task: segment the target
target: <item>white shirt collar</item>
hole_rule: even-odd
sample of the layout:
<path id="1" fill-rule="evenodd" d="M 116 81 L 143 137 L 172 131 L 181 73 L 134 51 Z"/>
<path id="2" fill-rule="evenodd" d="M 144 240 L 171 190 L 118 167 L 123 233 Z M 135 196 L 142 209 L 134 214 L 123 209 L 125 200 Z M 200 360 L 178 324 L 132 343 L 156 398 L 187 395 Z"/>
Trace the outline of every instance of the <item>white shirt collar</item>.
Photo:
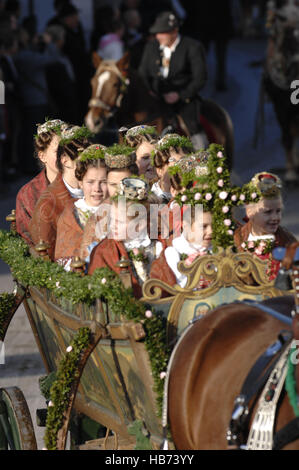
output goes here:
<path id="1" fill-rule="evenodd" d="M 196 244 L 192 244 L 187 240 L 183 234 L 180 237 L 174 238 L 172 242 L 172 246 L 176 249 L 178 253 L 190 255 L 199 251 L 203 251 L 204 252 L 208 250 L 206 248 Z"/>
<path id="2" fill-rule="evenodd" d="M 157 181 L 157 182 L 153 184 L 151 190 L 156 196 L 161 197 L 166 197 L 169 201 L 172 197 L 171 193 L 165 192 L 162 190 L 159 184 L 159 181 Z"/>
<path id="3" fill-rule="evenodd" d="M 82 189 L 78 188 L 73 188 L 63 179 L 63 181 L 70 194 L 73 198 L 80 199 L 84 197 L 84 194 Z"/>
<path id="4" fill-rule="evenodd" d="M 90 206 L 86 204 L 85 198 L 81 198 L 75 202 L 75 206 L 79 209 L 84 212 L 88 212 L 97 213 L 95 212 L 99 209 L 100 205 L 96 206 Z"/>
<path id="5" fill-rule="evenodd" d="M 134 248 L 143 248 L 148 247 L 151 243 L 151 241 L 148 235 L 143 239 L 136 239 L 123 242 L 126 249 L 126 250 L 130 250 Z"/>
<path id="6" fill-rule="evenodd" d="M 170 57 L 171 55 L 175 50 L 181 39 L 180 33 L 174 42 L 170 47 L 161 45 L 160 48 L 165 55 Z"/>
<path id="7" fill-rule="evenodd" d="M 271 234 L 258 236 L 253 236 L 252 233 L 250 233 L 247 241 L 251 241 L 264 240 L 275 240 L 275 236 Z"/>

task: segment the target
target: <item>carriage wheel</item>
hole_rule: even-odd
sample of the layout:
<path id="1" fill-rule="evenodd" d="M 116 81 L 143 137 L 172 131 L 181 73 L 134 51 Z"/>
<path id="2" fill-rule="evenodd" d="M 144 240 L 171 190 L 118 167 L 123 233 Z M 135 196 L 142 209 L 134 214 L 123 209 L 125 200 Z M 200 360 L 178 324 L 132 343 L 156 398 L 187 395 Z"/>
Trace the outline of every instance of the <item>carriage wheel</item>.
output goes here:
<path id="1" fill-rule="evenodd" d="M 37 445 L 34 430 L 30 413 L 26 400 L 21 390 L 18 387 L 0 388 L 0 450 L 4 450 L 8 449 L 13 450 L 37 450 Z"/>

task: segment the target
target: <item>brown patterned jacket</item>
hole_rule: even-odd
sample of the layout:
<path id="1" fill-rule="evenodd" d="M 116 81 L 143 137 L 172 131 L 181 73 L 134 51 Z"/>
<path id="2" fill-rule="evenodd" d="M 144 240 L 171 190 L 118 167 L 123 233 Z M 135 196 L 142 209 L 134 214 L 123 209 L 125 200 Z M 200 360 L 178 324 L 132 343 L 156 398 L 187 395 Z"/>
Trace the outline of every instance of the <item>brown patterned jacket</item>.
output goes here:
<path id="1" fill-rule="evenodd" d="M 48 253 L 51 260 L 54 261 L 54 255 L 55 249 L 58 219 L 68 202 L 74 200 L 63 182 L 62 175 L 58 174 L 56 178 L 42 194 L 36 205 L 29 227 L 30 234 L 34 245 L 36 245 L 41 240 L 48 244 Z"/>
<path id="2" fill-rule="evenodd" d="M 46 171 L 44 168 L 38 175 L 22 187 L 19 191 L 17 195 L 16 202 L 16 227 L 18 234 L 31 246 L 33 242 L 29 232 L 29 225 L 32 218 L 35 207 L 43 191 L 47 189 L 49 182 L 46 175 Z"/>
<path id="3" fill-rule="evenodd" d="M 123 243 L 120 241 L 106 238 L 96 246 L 93 250 L 90 257 L 90 262 L 88 272 L 90 276 L 98 268 L 109 268 L 117 274 L 120 274 L 121 268 L 115 265 L 122 257 L 129 258 L 128 254 Z M 131 276 L 132 285 L 134 296 L 139 299 L 142 295 L 142 289 L 137 280 L 130 265 L 128 269 L 129 269 Z"/>
<path id="4" fill-rule="evenodd" d="M 76 256 L 80 257 L 81 251 L 81 246 L 83 234 L 83 228 L 79 222 L 78 218 L 76 216 L 76 209 L 74 205 L 75 201 L 73 198 L 70 202 L 68 202 L 65 208 L 59 217 L 57 223 L 57 232 L 56 239 L 55 252 L 54 257 L 55 261 L 62 260 L 67 260 L 71 258 Z"/>

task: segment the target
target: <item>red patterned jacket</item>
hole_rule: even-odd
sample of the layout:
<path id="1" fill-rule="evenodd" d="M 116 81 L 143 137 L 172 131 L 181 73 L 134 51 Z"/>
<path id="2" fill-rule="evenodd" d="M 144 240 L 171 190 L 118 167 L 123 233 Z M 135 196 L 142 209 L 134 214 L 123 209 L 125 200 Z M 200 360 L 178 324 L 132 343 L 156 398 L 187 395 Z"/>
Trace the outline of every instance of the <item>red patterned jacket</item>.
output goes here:
<path id="1" fill-rule="evenodd" d="M 41 240 L 49 245 L 48 253 L 51 260 L 54 261 L 54 255 L 56 240 L 58 219 L 68 202 L 74 200 L 63 182 L 62 175 L 59 173 L 56 178 L 42 194 L 36 205 L 29 227 L 30 235 L 35 246 Z"/>
<path id="2" fill-rule="evenodd" d="M 35 207 L 43 191 L 47 189 L 49 182 L 47 178 L 45 168 L 37 176 L 22 187 L 19 191 L 17 195 L 16 202 L 16 229 L 19 234 L 28 244 L 32 245 L 33 243 L 29 231 L 29 225 L 32 218 Z"/>

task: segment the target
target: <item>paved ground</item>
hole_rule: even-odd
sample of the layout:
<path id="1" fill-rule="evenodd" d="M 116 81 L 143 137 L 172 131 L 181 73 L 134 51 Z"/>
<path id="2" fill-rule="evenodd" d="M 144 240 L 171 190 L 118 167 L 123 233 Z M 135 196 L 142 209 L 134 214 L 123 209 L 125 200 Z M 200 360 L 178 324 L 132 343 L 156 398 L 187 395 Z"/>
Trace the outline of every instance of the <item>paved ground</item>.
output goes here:
<path id="1" fill-rule="evenodd" d="M 265 113 L 266 122 L 264 143 L 255 150 L 252 145 L 254 133 L 256 112 L 261 71 L 261 67 L 251 67 L 251 63 L 262 59 L 264 55 L 265 45 L 263 41 L 248 40 L 244 41 L 237 40 L 231 43 L 228 63 L 229 75 L 229 90 L 225 93 L 215 93 L 213 86 L 214 58 L 211 50 L 209 57 L 209 65 L 211 81 L 204 91 L 204 95 L 213 99 L 223 105 L 231 115 L 235 129 L 236 151 L 234 173 L 235 178 L 241 182 L 247 182 L 256 171 L 275 169 L 284 169 L 284 156 L 280 141 L 280 133 L 270 104 L 266 104 Z M 41 359 L 23 307 L 20 307 L 11 324 L 5 340 L 5 365 L 0 365 L 0 387 L 6 387 L 15 385 L 21 388 L 28 402 L 35 425 L 35 410 L 45 405 L 39 394 L 38 384 L 38 378 L 45 373 Z M 299 236 L 299 223 L 298 210 L 299 188 L 285 188 L 285 204 L 284 225 L 290 229 L 295 235 Z M 18 190 L 27 180 L 24 178 L 3 188 L 0 198 L 0 228 L 8 228 L 4 218 L 15 206 L 15 197 Z M 12 291 L 12 280 L 7 267 L 0 261 L 0 291 Z M 35 427 L 39 449 L 43 448 L 42 429 Z"/>

